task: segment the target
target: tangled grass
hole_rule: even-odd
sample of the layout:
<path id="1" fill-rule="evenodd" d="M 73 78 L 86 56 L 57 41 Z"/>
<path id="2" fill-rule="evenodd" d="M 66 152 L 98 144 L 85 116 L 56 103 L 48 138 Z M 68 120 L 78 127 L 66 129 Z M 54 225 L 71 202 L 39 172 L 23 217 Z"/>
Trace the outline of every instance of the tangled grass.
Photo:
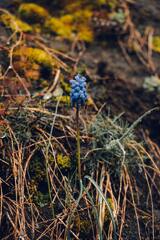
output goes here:
<path id="1" fill-rule="evenodd" d="M 151 155 L 146 151 L 144 146 L 136 140 L 133 128 L 134 124 L 131 126 L 122 123 L 119 116 L 113 119 L 99 115 L 95 119 L 90 122 L 81 119 L 80 126 L 84 129 L 83 123 L 87 124 L 89 131 L 83 133 L 81 138 L 82 144 L 82 173 L 83 185 L 79 200 L 79 186 L 76 171 L 77 166 L 76 161 L 76 131 L 73 126 L 73 120 L 74 116 L 58 114 L 58 104 L 54 113 L 41 108 L 24 107 L 10 112 L 5 118 L 5 136 L 1 141 L 1 164 L 2 168 L 1 173 L 1 224 L 2 228 L 1 239 L 17 239 L 21 238 L 28 239 L 67 239 L 71 238 L 78 239 L 83 239 L 89 236 L 93 239 L 121 239 L 125 236 L 127 217 L 127 212 L 132 208 L 136 217 L 138 238 L 142 240 L 141 233 L 141 218 L 145 216 L 152 224 L 152 235 L 154 238 L 154 226 L 155 222 L 154 209 L 154 202 L 152 189 L 159 174 L 159 169 Z M 142 178 L 148 197 L 146 204 L 150 205 L 150 214 L 140 207 L 141 196 L 140 193 L 139 178 Z M 71 168 L 66 168 L 58 164 L 58 154 L 60 153 L 71 158 Z"/>

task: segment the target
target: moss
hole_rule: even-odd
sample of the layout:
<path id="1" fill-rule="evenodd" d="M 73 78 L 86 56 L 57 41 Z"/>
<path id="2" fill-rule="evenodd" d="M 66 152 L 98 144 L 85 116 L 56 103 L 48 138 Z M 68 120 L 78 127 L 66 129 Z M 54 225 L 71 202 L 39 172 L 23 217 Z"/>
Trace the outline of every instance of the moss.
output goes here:
<path id="1" fill-rule="evenodd" d="M 61 85 L 63 89 L 66 93 L 70 93 L 71 90 L 71 86 L 69 82 L 65 82 L 64 79 L 62 79 L 61 84 Z"/>
<path id="2" fill-rule="evenodd" d="M 160 36 L 154 36 L 152 42 L 152 49 L 156 52 L 160 53 Z"/>
<path id="3" fill-rule="evenodd" d="M 75 220 L 75 225 L 78 230 L 79 227 L 81 234 L 84 234 L 85 232 L 85 234 L 90 232 L 91 228 L 91 222 L 89 220 L 85 219 L 80 219 L 78 215 L 77 218 Z"/>
<path id="4" fill-rule="evenodd" d="M 45 28 L 51 32 L 52 32 L 64 38 L 72 40 L 74 37 L 73 31 L 74 29 L 72 25 L 67 23 L 66 24 L 62 21 L 61 20 L 60 18 L 55 18 L 53 17 L 49 19 L 45 22 Z"/>
<path id="5" fill-rule="evenodd" d="M 24 3 L 22 4 L 21 4 L 18 10 L 19 14 L 20 14 L 21 18 L 27 22 L 32 23 L 39 23 L 39 22 L 43 23 L 49 16 L 49 14 L 47 10 L 40 6 L 36 4 L 32 3 Z"/>
<path id="6" fill-rule="evenodd" d="M 74 20 L 79 22 L 80 23 L 85 22 L 86 24 L 86 21 L 89 21 L 93 13 L 90 9 L 81 9 L 79 10 L 74 13 L 73 14 Z"/>
<path id="7" fill-rule="evenodd" d="M 91 42 L 93 39 L 93 32 L 90 26 L 89 21 L 92 15 L 92 12 L 89 10 L 80 10 L 76 12 L 71 14 L 67 14 L 58 18 L 53 17 L 46 20 L 45 24 L 45 28 L 49 31 L 54 33 L 64 38 L 64 39 L 73 40 L 77 39 L 78 40 L 82 40 L 87 42 Z"/>
<path id="8" fill-rule="evenodd" d="M 14 51 L 13 55 L 16 59 L 18 57 L 22 59 L 26 59 L 30 62 L 33 63 L 37 63 L 37 64 L 51 68 L 53 66 L 59 66 L 58 62 L 47 53 L 43 50 L 38 48 L 26 47 L 24 46 Z"/>
<path id="9" fill-rule="evenodd" d="M 9 28 L 13 31 L 17 31 L 30 32 L 32 31 L 32 27 L 28 24 L 22 21 L 13 15 L 11 14 L 9 14 L 5 13 L 1 15 L 0 18 L 0 22 L 4 24 L 5 26 Z"/>
<path id="10" fill-rule="evenodd" d="M 60 18 L 60 21 L 64 23 L 65 24 L 73 24 L 74 18 L 74 16 L 70 14 L 67 14 L 63 16 Z"/>
<path id="11" fill-rule="evenodd" d="M 100 5 L 108 5 L 111 9 L 115 9 L 118 5 L 118 0 L 97 0 L 97 3 Z"/>
<path id="12" fill-rule="evenodd" d="M 70 96 L 57 96 L 56 99 L 57 102 L 59 99 L 61 103 L 64 103 L 68 105 L 70 104 Z"/>
<path id="13" fill-rule="evenodd" d="M 87 42 L 92 42 L 94 37 L 93 32 L 89 26 L 86 25 L 82 26 L 84 25 L 80 26 L 79 27 L 79 31 L 77 36 L 78 40 L 81 40 Z"/>
<path id="14" fill-rule="evenodd" d="M 82 2 L 80 1 L 75 1 L 71 3 L 67 3 L 66 7 L 65 5 L 65 10 L 68 12 L 72 13 L 78 10 L 82 7 Z"/>
<path id="15" fill-rule="evenodd" d="M 27 48 L 26 51 L 27 56 L 30 61 L 35 62 L 41 65 L 45 65 L 46 66 L 51 67 L 53 63 L 53 60 L 51 56 L 47 53 L 41 49 L 35 48 Z"/>
<path id="16" fill-rule="evenodd" d="M 71 160 L 69 156 L 65 156 L 62 154 L 57 154 L 57 164 L 58 164 L 60 168 L 70 168 L 71 166 Z"/>
<path id="17" fill-rule="evenodd" d="M 84 236 L 83 237 L 89 234 L 89 233 L 91 229 L 91 223 L 89 217 L 88 219 L 88 215 L 86 211 L 82 211 L 84 212 L 80 212 L 80 214 L 76 215 L 74 221 L 74 227 L 77 232 L 80 232 L 80 236 Z"/>
<path id="18" fill-rule="evenodd" d="M 60 66 L 59 62 L 58 61 L 43 50 L 38 48 L 27 47 L 25 46 L 21 46 L 21 47 L 16 49 L 13 53 L 13 63 L 14 67 L 19 74 L 24 76 L 25 77 L 30 80 L 40 80 L 40 78 L 45 79 L 49 79 L 53 71 L 59 68 Z M 39 87 L 41 86 L 40 84 Z"/>
<path id="19" fill-rule="evenodd" d="M 105 213 L 104 220 L 105 222 L 111 219 L 111 217 L 108 209 L 106 205 L 105 206 Z M 111 209 L 113 212 L 114 207 L 114 203 L 112 199 L 111 198 L 107 198 L 107 202 L 108 202 Z"/>

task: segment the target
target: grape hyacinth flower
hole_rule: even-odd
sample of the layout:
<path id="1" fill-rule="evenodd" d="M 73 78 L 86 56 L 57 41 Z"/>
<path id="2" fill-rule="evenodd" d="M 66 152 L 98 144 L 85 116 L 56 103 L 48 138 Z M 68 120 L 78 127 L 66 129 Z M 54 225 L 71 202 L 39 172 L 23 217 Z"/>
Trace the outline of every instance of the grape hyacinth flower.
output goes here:
<path id="1" fill-rule="evenodd" d="M 86 78 L 83 76 L 79 74 L 77 74 L 73 80 L 70 80 L 71 86 L 70 101 L 71 99 L 71 106 L 76 108 L 76 129 L 77 135 L 76 133 L 77 145 L 77 155 L 78 171 L 78 175 L 80 183 L 81 188 L 82 190 L 82 180 L 81 167 L 81 163 L 80 150 L 81 152 L 80 145 L 80 135 L 79 118 L 79 111 L 81 106 L 84 106 L 87 99 L 86 82 Z"/>
<path id="2" fill-rule="evenodd" d="M 76 75 L 74 80 L 70 80 L 71 86 L 71 95 L 70 93 L 71 105 L 72 107 L 76 107 L 78 110 L 80 106 L 84 106 L 87 99 L 86 82 L 86 78 L 83 76 L 79 74 L 78 74 Z"/>

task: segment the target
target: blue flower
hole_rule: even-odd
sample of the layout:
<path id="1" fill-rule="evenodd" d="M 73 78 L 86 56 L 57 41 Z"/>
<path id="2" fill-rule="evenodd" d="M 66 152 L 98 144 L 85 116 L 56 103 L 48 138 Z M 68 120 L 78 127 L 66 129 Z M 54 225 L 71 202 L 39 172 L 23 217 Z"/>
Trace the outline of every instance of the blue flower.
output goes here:
<path id="1" fill-rule="evenodd" d="M 79 108 L 80 106 L 84 106 L 88 96 L 87 97 L 86 84 L 86 78 L 83 76 L 79 74 L 76 75 L 74 80 L 70 80 L 71 86 L 71 94 L 70 92 L 71 106 L 74 107 Z"/>

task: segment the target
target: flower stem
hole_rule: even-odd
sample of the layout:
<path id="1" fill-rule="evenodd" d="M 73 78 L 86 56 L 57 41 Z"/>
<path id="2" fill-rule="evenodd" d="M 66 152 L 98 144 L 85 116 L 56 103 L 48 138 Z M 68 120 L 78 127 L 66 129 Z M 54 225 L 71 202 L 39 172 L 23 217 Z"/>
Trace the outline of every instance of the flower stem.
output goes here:
<path id="1" fill-rule="evenodd" d="M 82 177 L 81 172 L 81 167 L 80 152 L 80 136 L 79 121 L 79 107 L 77 107 L 76 110 L 76 124 L 77 138 L 77 156 L 78 170 L 78 177 L 81 182 Z"/>
<path id="2" fill-rule="evenodd" d="M 49 168 L 48 159 L 46 162 L 46 175 L 47 179 L 48 191 L 51 204 L 51 208 L 53 220 L 55 216 L 54 212 L 54 209 L 52 201 L 51 188 L 49 177 L 48 170 L 49 172 Z"/>

